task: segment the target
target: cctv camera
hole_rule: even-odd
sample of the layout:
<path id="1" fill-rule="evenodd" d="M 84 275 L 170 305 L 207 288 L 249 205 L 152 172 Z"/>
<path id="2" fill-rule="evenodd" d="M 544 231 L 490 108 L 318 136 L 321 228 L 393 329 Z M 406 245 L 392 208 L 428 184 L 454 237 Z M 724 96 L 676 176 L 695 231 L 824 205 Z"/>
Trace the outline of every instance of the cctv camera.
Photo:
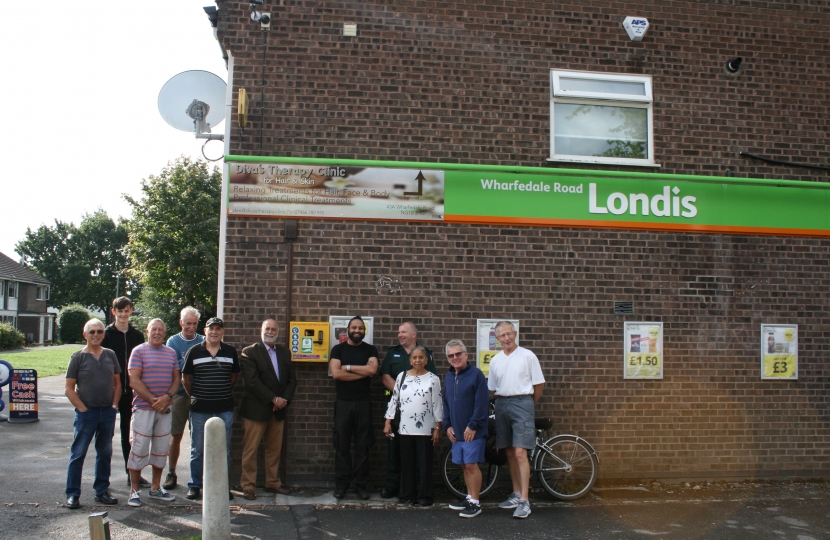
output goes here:
<path id="1" fill-rule="evenodd" d="M 737 73 L 741 67 L 742 61 L 742 57 L 737 57 L 729 60 L 726 64 L 726 70 L 731 73 Z"/>

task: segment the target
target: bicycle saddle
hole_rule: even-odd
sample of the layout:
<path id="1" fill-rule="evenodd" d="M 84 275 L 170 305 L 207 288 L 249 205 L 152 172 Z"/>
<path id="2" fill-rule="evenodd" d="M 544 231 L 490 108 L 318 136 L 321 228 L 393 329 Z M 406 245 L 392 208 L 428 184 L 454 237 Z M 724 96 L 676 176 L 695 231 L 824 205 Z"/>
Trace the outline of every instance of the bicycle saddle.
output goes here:
<path id="1" fill-rule="evenodd" d="M 544 418 L 540 419 L 536 418 L 535 421 L 535 428 L 541 430 L 547 430 L 552 428 L 553 423 L 552 419 L 548 418 Z"/>

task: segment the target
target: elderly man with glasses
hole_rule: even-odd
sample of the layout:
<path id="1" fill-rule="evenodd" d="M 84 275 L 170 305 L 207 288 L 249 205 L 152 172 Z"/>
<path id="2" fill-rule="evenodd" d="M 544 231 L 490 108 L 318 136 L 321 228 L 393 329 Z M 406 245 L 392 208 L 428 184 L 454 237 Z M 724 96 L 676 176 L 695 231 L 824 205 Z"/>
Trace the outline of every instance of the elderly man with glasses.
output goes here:
<path id="1" fill-rule="evenodd" d="M 116 505 L 118 501 L 109 494 L 113 435 L 116 415 L 121 394 L 120 365 L 114 352 L 101 346 L 104 335 L 104 325 L 97 319 L 92 319 L 84 325 L 83 335 L 87 343 L 85 347 L 72 355 L 66 373 L 65 394 L 75 408 L 74 437 L 71 446 L 66 485 L 66 507 L 72 509 L 80 508 L 82 470 L 88 447 L 94 437 L 96 454 L 94 489 L 95 493 L 95 502 L 106 505 Z"/>
<path id="2" fill-rule="evenodd" d="M 529 350 L 518 346 L 515 340 L 517 334 L 512 323 L 508 321 L 501 321 L 495 325 L 496 336 L 503 349 L 491 360 L 488 382 L 489 389 L 495 393 L 496 447 L 506 449 L 513 490 L 508 499 L 499 504 L 499 508 L 514 509 L 513 517 L 523 519 L 531 514 L 529 499 L 530 465 L 527 453 L 535 447 L 535 419 L 534 406 L 541 396 L 545 381 L 538 358 Z"/>
<path id="3" fill-rule="evenodd" d="M 443 395 L 444 421 L 443 425 L 452 444 L 452 461 L 461 467 L 467 489 L 467 497 L 449 505 L 451 509 L 460 510 L 459 516 L 465 518 L 474 518 L 482 512 L 479 499 L 482 477 L 478 464 L 485 461 L 485 444 L 488 433 L 488 414 L 489 396 L 486 379 L 480 369 L 468 363 L 467 348 L 461 340 L 451 340 L 446 344 L 445 351 L 451 367 L 445 375 L 444 380 L 445 391 Z"/>

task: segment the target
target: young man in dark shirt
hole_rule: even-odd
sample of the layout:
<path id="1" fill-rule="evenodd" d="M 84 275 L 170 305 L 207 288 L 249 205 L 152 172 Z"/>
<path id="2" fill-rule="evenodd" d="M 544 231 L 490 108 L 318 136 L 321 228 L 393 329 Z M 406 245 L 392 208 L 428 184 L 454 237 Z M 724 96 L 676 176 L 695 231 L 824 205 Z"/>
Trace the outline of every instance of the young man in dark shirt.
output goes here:
<path id="1" fill-rule="evenodd" d="M 130 318 L 133 312 L 133 303 L 129 297 L 123 296 L 113 300 L 111 312 L 114 317 L 114 322 L 106 327 L 104 337 L 101 346 L 115 352 L 120 367 L 121 395 L 118 404 L 118 411 L 120 419 L 121 445 L 128 485 L 130 484 L 130 476 L 126 466 L 131 451 L 130 430 L 132 411 L 133 392 L 129 383 L 128 362 L 133 349 L 139 345 L 145 342 L 144 334 L 130 324 Z M 142 477 L 140 481 L 140 487 L 150 487 L 150 483 Z"/>

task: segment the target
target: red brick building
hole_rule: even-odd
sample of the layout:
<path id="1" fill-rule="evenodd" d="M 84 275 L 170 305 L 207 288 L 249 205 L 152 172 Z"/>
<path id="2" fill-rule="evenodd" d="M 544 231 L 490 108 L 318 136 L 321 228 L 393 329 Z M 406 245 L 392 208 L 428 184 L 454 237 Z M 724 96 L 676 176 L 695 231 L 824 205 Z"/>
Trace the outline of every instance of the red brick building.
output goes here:
<path id="1" fill-rule="evenodd" d="M 809 208 L 813 226 L 800 229 L 768 208 L 794 191 L 812 188 L 816 205 L 828 198 L 830 4 L 822 0 L 544 2 L 535 0 L 354 2 L 266 0 L 258 10 L 271 15 L 270 30 L 252 20 L 249 2 L 218 1 L 218 39 L 229 55 L 229 95 L 234 96 L 226 137 L 226 154 L 306 163 L 311 157 L 360 168 L 379 161 L 466 168 L 515 167 L 518 174 L 569 171 L 568 178 L 630 177 L 632 187 L 679 180 L 731 190 L 764 185 L 764 200 L 728 199 L 718 214 L 739 213 L 754 226 L 693 226 L 623 221 L 487 219 L 485 215 L 453 221 L 387 220 L 369 213 L 357 219 L 300 219 L 296 241 L 285 243 L 286 218 L 228 215 L 223 222 L 220 303 L 229 342 L 240 348 L 258 338 L 260 321 L 273 315 L 284 325 L 287 300 L 294 320 L 327 321 L 330 315 L 359 314 L 375 316 L 374 343 L 384 355 L 403 319 L 417 322 L 422 342 L 435 351 L 440 373 L 447 369 L 442 344 L 455 337 L 475 348 L 476 318 L 509 318 L 521 320 L 521 344 L 538 354 L 548 383 L 536 414 L 555 417 L 555 430 L 579 434 L 592 442 L 600 456 L 600 478 L 805 478 L 829 476 L 830 276 L 827 214 Z M 332 484 L 334 456 L 331 439 L 334 386 L 324 364 L 297 364 L 299 386 L 287 422 L 287 480 L 292 484 Z M 624 379 L 623 321 L 655 321 L 663 323 L 663 379 Z M 761 324 L 798 324 L 798 375 L 796 380 L 761 379 Z M 376 380 L 377 434 L 373 478 L 381 485 L 386 447 L 379 434 L 384 399 Z M 628 15 L 649 20 L 643 41 L 632 41 L 621 24 Z M 244 131 L 235 112 L 240 88 L 247 91 L 249 110 Z M 609 196 L 609 212 L 620 215 L 636 202 Z M 399 294 L 376 288 L 382 275 L 395 280 Z M 615 301 L 632 302 L 633 314 L 615 314 Z M 452 178 L 446 178 L 448 217 Z"/>

